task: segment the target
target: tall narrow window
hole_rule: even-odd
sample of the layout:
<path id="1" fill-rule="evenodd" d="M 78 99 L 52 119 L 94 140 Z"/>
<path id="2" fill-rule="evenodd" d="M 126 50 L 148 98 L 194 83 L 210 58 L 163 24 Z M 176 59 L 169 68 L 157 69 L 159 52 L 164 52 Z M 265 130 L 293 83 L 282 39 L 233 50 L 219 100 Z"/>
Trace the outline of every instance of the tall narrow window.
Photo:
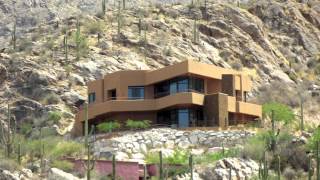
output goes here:
<path id="1" fill-rule="evenodd" d="M 89 93 L 88 98 L 88 100 L 89 104 L 95 102 L 96 98 L 95 93 Z"/>
<path id="2" fill-rule="evenodd" d="M 137 99 L 144 99 L 144 87 L 142 86 L 129 86 L 128 89 L 128 99 L 134 100 Z"/>

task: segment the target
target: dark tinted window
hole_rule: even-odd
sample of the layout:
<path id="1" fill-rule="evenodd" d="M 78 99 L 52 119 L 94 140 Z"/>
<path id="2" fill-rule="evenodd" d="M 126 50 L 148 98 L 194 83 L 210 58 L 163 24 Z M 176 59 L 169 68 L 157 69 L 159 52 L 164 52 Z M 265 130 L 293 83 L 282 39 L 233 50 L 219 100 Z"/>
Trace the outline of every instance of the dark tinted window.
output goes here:
<path id="1" fill-rule="evenodd" d="M 95 93 L 90 93 L 88 96 L 88 102 L 91 103 L 95 102 L 96 98 Z"/>
<path id="2" fill-rule="evenodd" d="M 129 86 L 128 89 L 128 98 L 131 99 L 144 99 L 144 87 L 142 86 Z"/>

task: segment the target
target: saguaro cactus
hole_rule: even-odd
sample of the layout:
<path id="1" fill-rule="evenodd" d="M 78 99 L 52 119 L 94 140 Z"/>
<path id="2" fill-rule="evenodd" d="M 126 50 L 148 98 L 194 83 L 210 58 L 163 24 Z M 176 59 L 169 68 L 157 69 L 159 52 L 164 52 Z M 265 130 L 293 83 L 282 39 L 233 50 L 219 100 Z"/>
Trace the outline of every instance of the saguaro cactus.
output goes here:
<path id="1" fill-rule="evenodd" d="M 265 150 L 263 157 L 263 168 L 261 172 L 261 179 L 264 180 L 268 180 L 268 162 L 266 156 L 266 152 Z"/>
<path id="2" fill-rule="evenodd" d="M 1 136 L 1 144 L 3 144 L 5 148 L 5 155 L 8 157 L 10 157 L 12 152 L 13 152 L 13 145 L 15 137 L 16 129 L 16 121 L 11 119 L 10 105 L 8 103 L 7 112 L 7 120 L 6 124 L 1 124 L 0 134 Z"/>
<path id="3" fill-rule="evenodd" d="M 76 28 L 77 26 L 76 34 L 76 38 L 75 36 L 76 42 L 76 49 L 77 53 L 76 56 L 76 60 L 79 61 L 80 59 L 80 50 L 81 36 L 80 23 L 78 18 L 77 21 Z"/>
<path id="4" fill-rule="evenodd" d="M 319 151 L 319 141 L 317 141 L 316 144 L 316 158 L 315 156 L 316 160 L 316 179 L 319 180 L 320 180 L 320 168 L 319 170 L 320 166 Z"/>
<path id="5" fill-rule="evenodd" d="M 40 129 L 40 138 L 39 136 L 41 144 L 40 149 L 40 168 L 41 172 L 39 173 L 43 174 L 45 170 L 45 164 L 44 160 L 45 152 L 45 146 L 43 142 L 43 136 L 42 129 Z"/>
<path id="6" fill-rule="evenodd" d="M 278 162 L 277 173 L 277 179 L 280 180 L 281 178 L 281 166 L 280 155 L 278 155 L 277 158 Z"/>
<path id="7" fill-rule="evenodd" d="M 90 133 L 89 134 L 88 117 L 88 105 L 89 104 L 85 103 L 85 145 L 84 143 L 87 153 L 87 159 L 85 165 L 84 163 L 84 167 L 86 170 L 87 180 L 90 180 L 91 178 L 91 172 L 94 168 L 95 164 L 95 158 L 91 157 L 91 152 L 94 145 L 94 143 L 95 139 L 94 138 L 91 142 L 89 139 L 89 136 L 94 135 L 95 131 L 93 130 L 95 129 L 93 125 L 92 125 Z"/>
<path id="8" fill-rule="evenodd" d="M 126 0 L 123 0 L 123 9 L 126 9 Z"/>
<path id="9" fill-rule="evenodd" d="M 145 163 L 144 165 L 144 173 L 143 180 L 147 180 L 147 167 Z"/>
<path id="10" fill-rule="evenodd" d="M 190 180 L 193 180 L 193 155 L 190 155 L 189 158 L 189 162 L 190 176 Z"/>
<path id="11" fill-rule="evenodd" d="M 308 180 L 311 180 L 312 178 L 312 171 L 311 162 L 312 160 L 310 154 L 308 157 Z"/>
<path id="12" fill-rule="evenodd" d="M 121 3 L 119 0 L 118 4 L 118 8 L 117 21 L 118 22 L 117 31 L 118 38 L 120 39 L 121 27 Z"/>
<path id="13" fill-rule="evenodd" d="M 112 160 L 112 180 L 115 180 L 116 178 L 116 164 L 115 155 L 113 155 Z"/>
<path id="14" fill-rule="evenodd" d="M 303 131 L 304 129 L 304 110 L 303 106 L 304 108 L 304 103 L 303 98 L 301 92 L 300 95 L 300 116 L 301 120 L 300 125 L 300 130 Z"/>
<path id="15" fill-rule="evenodd" d="M 17 160 L 19 165 L 21 165 L 21 155 L 22 157 L 21 152 L 21 143 L 18 143 L 17 154 Z"/>
<path id="16" fill-rule="evenodd" d="M 67 31 L 64 37 L 64 41 L 63 42 L 64 46 L 65 60 L 68 61 L 68 36 Z"/>
<path id="17" fill-rule="evenodd" d="M 229 180 L 232 180 L 232 168 L 230 166 L 229 171 Z"/>
<path id="18" fill-rule="evenodd" d="M 106 0 L 102 0 L 102 14 L 105 15 L 106 9 Z"/>
<path id="19" fill-rule="evenodd" d="M 159 154 L 159 177 L 160 175 L 159 180 L 164 180 L 163 168 L 163 164 L 162 151 L 160 151 Z"/>
<path id="20" fill-rule="evenodd" d="M 199 43 L 199 32 L 198 27 L 197 20 L 195 17 L 194 21 L 193 32 L 193 42 L 195 43 Z"/>
<path id="21" fill-rule="evenodd" d="M 16 38 L 17 40 L 16 35 L 16 20 L 14 21 L 13 30 L 11 35 L 12 37 L 12 41 L 13 49 L 16 50 Z"/>

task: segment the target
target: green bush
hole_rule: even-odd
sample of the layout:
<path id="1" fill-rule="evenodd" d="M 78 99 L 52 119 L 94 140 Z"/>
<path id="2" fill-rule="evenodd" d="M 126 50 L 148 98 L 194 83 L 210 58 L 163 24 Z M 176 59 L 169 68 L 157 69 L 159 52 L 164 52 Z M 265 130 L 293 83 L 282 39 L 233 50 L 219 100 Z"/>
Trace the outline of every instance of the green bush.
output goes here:
<path id="1" fill-rule="evenodd" d="M 288 106 L 280 103 L 274 102 L 270 102 L 265 104 L 264 104 L 262 108 L 264 117 L 265 116 L 267 116 L 271 118 L 272 111 L 274 111 L 274 115 L 275 121 L 280 121 L 285 123 L 283 124 L 288 124 L 294 120 L 295 116 L 293 110 Z"/>
<path id="2" fill-rule="evenodd" d="M 48 94 L 45 98 L 44 97 L 43 103 L 47 105 L 54 104 L 58 104 L 60 102 L 60 98 L 57 94 L 53 93 Z"/>
<path id="3" fill-rule="evenodd" d="M 106 122 L 99 124 L 97 127 L 99 132 L 111 132 L 115 129 L 119 129 L 121 127 L 120 123 L 116 122 Z"/>
<path id="4" fill-rule="evenodd" d="M 179 149 L 175 149 L 173 154 L 171 156 L 167 157 L 163 157 L 163 163 L 166 164 L 188 164 L 188 161 L 190 153 L 188 151 Z M 146 156 L 145 161 L 149 163 L 157 164 L 160 162 L 159 153 L 160 152 L 151 152 L 153 153 L 148 153 Z"/>
<path id="5" fill-rule="evenodd" d="M 246 141 L 240 154 L 241 154 L 242 157 L 245 158 L 256 160 L 261 160 L 263 157 L 265 149 L 266 151 L 267 145 L 267 141 L 269 135 L 268 132 L 261 132 L 255 135 L 256 136 L 251 137 Z"/>
<path id="6" fill-rule="evenodd" d="M 50 111 L 48 114 L 48 119 L 49 121 L 53 121 L 55 124 L 59 123 L 60 119 L 61 121 L 62 116 L 61 112 L 57 111 Z"/>
<path id="7" fill-rule="evenodd" d="M 131 129 L 145 129 L 150 127 L 150 121 L 148 120 L 137 121 L 129 119 L 129 120 L 126 121 L 126 127 L 127 127 Z"/>
<path id="8" fill-rule="evenodd" d="M 23 135 L 27 135 L 31 133 L 32 131 L 32 124 L 28 122 L 23 122 L 20 126 L 20 131 Z"/>
<path id="9" fill-rule="evenodd" d="M 88 33 L 93 34 L 102 33 L 104 28 L 104 24 L 102 22 L 98 21 L 91 21 L 86 24 L 86 28 L 88 32 Z"/>
<path id="10" fill-rule="evenodd" d="M 70 161 L 60 160 L 56 160 L 52 162 L 51 167 L 57 168 L 69 173 L 72 172 L 74 166 L 73 163 L 69 162 Z"/>
<path id="11" fill-rule="evenodd" d="M 320 147 L 320 128 L 318 128 L 320 127 L 316 128 L 312 134 L 312 135 L 308 142 L 307 147 L 311 150 L 315 152 L 316 150 L 316 145 L 318 141 L 319 143 L 319 149 Z"/>
<path id="12" fill-rule="evenodd" d="M 55 147 L 49 151 L 49 156 L 54 159 L 60 158 L 64 156 L 76 156 L 80 154 L 81 153 L 81 149 L 83 148 L 82 144 L 76 142 L 68 141 L 64 141 L 57 143 Z"/>

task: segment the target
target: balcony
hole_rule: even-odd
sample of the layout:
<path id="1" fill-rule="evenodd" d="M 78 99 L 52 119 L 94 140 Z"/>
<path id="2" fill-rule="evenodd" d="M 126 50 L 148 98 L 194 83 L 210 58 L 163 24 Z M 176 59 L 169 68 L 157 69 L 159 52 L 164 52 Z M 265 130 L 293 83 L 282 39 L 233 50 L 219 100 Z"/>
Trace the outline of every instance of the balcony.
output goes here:
<path id="1" fill-rule="evenodd" d="M 189 92 L 181 92 L 183 93 L 178 93 L 163 97 L 156 99 L 133 99 L 131 100 L 126 97 L 122 98 L 117 98 L 117 100 L 111 100 L 104 102 L 100 103 L 90 104 L 88 108 L 88 118 L 91 119 L 98 115 L 114 112 L 118 112 L 139 111 L 153 111 L 177 105 L 186 104 L 203 105 L 204 95 L 199 93 Z M 84 110 L 80 110 L 77 115 L 83 122 L 85 115 Z"/>

